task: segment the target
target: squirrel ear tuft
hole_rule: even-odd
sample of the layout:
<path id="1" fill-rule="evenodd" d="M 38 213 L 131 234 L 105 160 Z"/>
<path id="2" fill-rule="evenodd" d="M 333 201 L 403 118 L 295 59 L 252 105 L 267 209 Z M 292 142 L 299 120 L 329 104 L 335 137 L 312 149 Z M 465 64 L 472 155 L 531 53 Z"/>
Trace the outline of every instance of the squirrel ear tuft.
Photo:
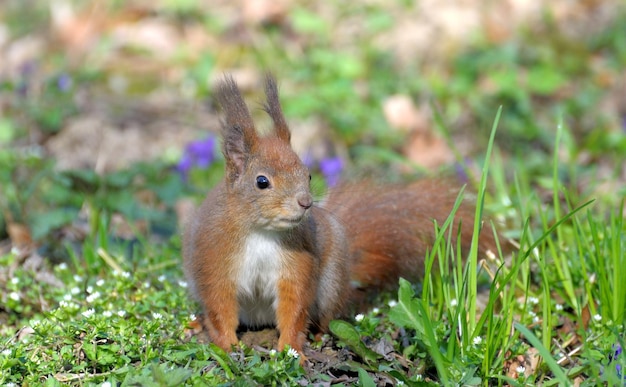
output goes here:
<path id="1" fill-rule="evenodd" d="M 274 78 L 269 72 L 266 76 L 265 90 L 267 101 L 263 108 L 269 115 L 274 123 L 275 132 L 278 137 L 279 138 L 288 143 L 290 142 L 291 134 L 287 124 L 284 118 L 278 95 L 278 88 Z"/>
<path id="2" fill-rule="evenodd" d="M 218 87 L 216 93 L 216 97 L 223 110 L 225 115 L 222 125 L 222 131 L 224 140 L 223 147 L 223 151 L 226 161 L 227 174 L 230 179 L 234 180 L 243 173 L 249 156 L 254 145 L 259 140 L 251 116 L 238 87 L 232 76 L 226 75 L 223 82 Z"/>

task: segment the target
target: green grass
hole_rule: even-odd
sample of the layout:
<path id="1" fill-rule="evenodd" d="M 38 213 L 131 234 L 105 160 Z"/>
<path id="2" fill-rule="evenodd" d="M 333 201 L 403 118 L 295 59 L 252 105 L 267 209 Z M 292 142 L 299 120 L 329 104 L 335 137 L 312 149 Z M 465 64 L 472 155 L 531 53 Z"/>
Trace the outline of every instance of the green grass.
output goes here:
<path id="1" fill-rule="evenodd" d="M 0 97 L 4 111 L 0 123 L 0 240 L 8 239 L 9 226 L 22 224 L 36 243 L 37 253 L 0 247 L 0 385 L 262 385 L 403 383 L 407 385 L 625 385 L 626 353 L 614 354 L 626 342 L 626 227 L 624 223 L 626 186 L 620 171 L 626 152 L 625 118 L 607 110 L 604 76 L 616 82 L 626 65 L 626 10 L 602 31 L 576 41 L 547 20 L 536 30 L 529 29 L 500 44 L 478 33 L 468 46 L 434 66 L 427 62 L 397 63 L 390 53 L 371 43 L 378 34 L 393 28 L 393 13 L 381 5 L 360 9 L 334 4 L 341 17 L 363 20 L 363 29 L 352 47 L 340 47 L 334 38 L 339 20 L 327 20 L 311 8 L 300 4 L 290 11 L 287 24 L 250 26 L 250 40 L 228 40 L 234 31 L 220 17 L 193 0 L 184 2 L 158 1 L 162 19 L 177 27 L 187 22 L 217 39 L 220 49 L 195 51 L 183 41 L 173 58 L 157 58 L 175 76 L 173 81 L 150 69 L 141 78 L 125 67 L 123 71 L 110 63 L 157 60 L 137 49 L 115 51 L 104 39 L 88 61 L 68 62 L 64 50 L 51 43 L 31 66 L 13 77 L 0 78 Z M 219 156 L 208 169 L 194 168 L 184 183 L 173 168 L 183 150 L 115 172 L 99 174 L 89 169 L 58 171 L 56 161 L 46 155 L 44 139 L 62 132 L 69 119 L 85 114 L 79 97 L 91 93 L 109 95 L 109 80 L 121 75 L 130 77 L 127 95 L 114 95 L 120 105 L 154 91 L 173 93 L 195 104 L 212 96 L 208 78 L 232 68 L 272 69 L 278 77 L 288 122 L 316 121 L 329 132 L 333 147 L 327 156 L 343 155 L 354 174 L 393 171 L 413 166 L 401 153 L 406 137 L 389 127 L 380 107 L 387 96 L 400 93 L 433 110 L 433 126 L 444 136 L 469 180 L 458 201 L 476 191 L 477 214 L 486 214 L 504 236 L 513 238 L 520 246 L 510 257 L 495 251 L 493 257 L 478 257 L 476 240 L 464 261 L 450 227 L 454 214 L 437 228 L 437 237 L 426 258 L 426 277 L 421 284 L 400 283 L 398 293 L 383 294 L 373 310 L 348 321 L 335 321 L 323 342 L 310 344 L 324 358 L 305 370 L 291 353 L 243 347 L 230 355 L 194 334 L 193 318 L 200 308 L 189 298 L 181 269 L 179 232 L 174 208 L 184 199 L 198 200 L 220 177 L 223 166 Z M 44 31 L 50 22 L 46 4 L 35 2 L 31 8 L 11 1 L 6 22 L 10 39 Z M 478 151 L 464 158 L 454 142 L 469 137 Z M 126 7 L 118 3 L 104 10 L 113 21 Z M 414 170 L 408 175 L 436 175 L 443 171 Z M 71 77 L 70 87 L 58 87 L 64 75 Z M 322 185 L 324 180 L 315 166 L 314 181 Z M 490 229 L 476 222 L 474 231 Z"/>
<path id="2" fill-rule="evenodd" d="M 450 222 L 443 223 L 428 259 L 427 268 L 437 259 L 452 261 L 453 265 L 439 265 L 441 272 L 431 272 L 423 283 L 420 299 L 414 297 L 410 284 L 402 282 L 396 303 L 386 314 L 370 316 L 352 324 L 333 325 L 333 331 L 362 362 L 347 362 L 337 369 L 352 370 L 364 385 L 375 375 L 383 374 L 407 384 L 422 382 L 475 385 L 509 383 L 513 385 L 568 384 L 581 374 L 587 384 L 619 383 L 614 366 L 625 362 L 623 356 L 608 363 L 615 344 L 623 344 L 626 290 L 621 279 L 626 276 L 625 233 L 621 206 L 604 216 L 596 212 L 596 203 L 588 202 L 563 212 L 531 195 L 519 195 L 512 206 L 520 215 L 521 247 L 510 262 L 497 261 L 485 310 L 482 314 L 474 302 L 478 277 L 471 260 L 462 266 L 453 240 L 448 239 Z M 0 344 L 0 383 L 56 385 L 63 382 L 85 385 L 109 383 L 158 385 L 240 383 L 295 383 L 302 380 L 321 381 L 328 375 L 306 373 L 290 355 L 262 353 L 247 348 L 230 356 L 214 346 L 199 343 L 189 335 L 188 326 L 197 307 L 188 298 L 180 269 L 178 236 L 156 247 L 143 240 L 129 257 L 129 247 L 109 242 L 104 221 L 95 236 L 83 244 L 84 257 L 73 257 L 71 264 L 51 265 L 51 273 L 63 285 L 53 286 L 33 278 L 31 272 L 20 267 L 14 253 L 2 257 L 2 266 L 16 268 L 2 298 L 11 314 Z M 367 345 L 380 340 L 390 340 L 399 354 L 422 373 L 411 373 L 397 361 L 384 359 Z M 541 357 L 530 375 L 506 376 L 511 359 L 533 354 Z M 407 328 L 408 347 L 390 339 L 397 326 Z M 526 193 L 532 188 L 518 185 L 503 191 Z M 553 198 L 559 197 L 560 184 L 554 184 Z M 561 331 L 557 329 L 568 321 L 573 325 Z M 583 315 L 586 308 L 591 318 L 585 323 Z M 530 359 L 520 366 L 529 369 Z M 575 345 L 566 344 L 576 337 Z"/>

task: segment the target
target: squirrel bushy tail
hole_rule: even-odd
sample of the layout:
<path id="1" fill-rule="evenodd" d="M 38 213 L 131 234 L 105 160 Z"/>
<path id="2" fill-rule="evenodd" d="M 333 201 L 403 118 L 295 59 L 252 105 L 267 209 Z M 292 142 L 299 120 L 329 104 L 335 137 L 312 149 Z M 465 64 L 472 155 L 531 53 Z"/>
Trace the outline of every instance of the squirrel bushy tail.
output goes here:
<path id="1" fill-rule="evenodd" d="M 448 180 L 425 179 L 410 183 L 382 185 L 370 184 L 366 181 L 342 186 L 330 192 L 324 207 L 340 220 L 346 231 L 351 261 L 351 281 L 354 288 L 354 294 L 357 299 L 359 291 L 369 293 L 396 287 L 400 277 L 413 281 L 422 281 L 424 274 L 424 258 L 433 245 L 435 238 L 435 221 L 440 228 L 451 213 L 460 190 L 460 186 Z M 455 247 L 459 228 L 461 247 L 465 256 L 470 249 L 474 224 L 475 208 L 470 199 L 465 198 L 455 214 L 452 229 L 452 242 Z M 479 237 L 479 252 L 482 256 L 489 250 L 496 252 L 496 243 L 491 227 L 484 226 Z"/>

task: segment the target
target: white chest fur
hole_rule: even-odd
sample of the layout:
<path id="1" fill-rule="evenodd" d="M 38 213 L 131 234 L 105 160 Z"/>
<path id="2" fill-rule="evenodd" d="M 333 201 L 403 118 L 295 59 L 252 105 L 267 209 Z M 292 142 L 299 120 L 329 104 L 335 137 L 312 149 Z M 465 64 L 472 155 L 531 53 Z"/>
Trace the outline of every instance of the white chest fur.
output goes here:
<path id="1" fill-rule="evenodd" d="M 273 233 L 254 233 L 247 238 L 242 251 L 243 255 L 238 273 L 238 298 L 240 309 L 239 314 L 240 322 L 246 325 L 255 326 L 272 325 L 276 323 L 275 314 L 277 303 L 277 288 L 282 258 L 280 253 L 281 249 L 277 235 Z"/>

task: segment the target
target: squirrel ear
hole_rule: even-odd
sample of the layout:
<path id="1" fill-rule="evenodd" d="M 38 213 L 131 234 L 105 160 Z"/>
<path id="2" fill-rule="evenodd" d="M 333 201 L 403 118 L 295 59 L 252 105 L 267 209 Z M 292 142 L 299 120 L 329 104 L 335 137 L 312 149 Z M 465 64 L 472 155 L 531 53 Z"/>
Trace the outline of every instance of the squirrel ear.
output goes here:
<path id="1" fill-rule="evenodd" d="M 279 138 L 288 143 L 290 142 L 291 134 L 287 124 L 284 118 L 278 95 L 278 88 L 274 78 L 269 72 L 266 76 L 265 90 L 267 101 L 263 109 L 269 114 L 274 123 L 275 132 L 278 137 Z"/>
<path id="2" fill-rule="evenodd" d="M 223 151 L 226 161 L 226 165 L 227 173 L 230 178 L 234 179 L 242 174 L 252 149 L 258 138 L 250 113 L 232 76 L 226 75 L 224 80 L 217 89 L 216 97 L 225 114 L 225 118 L 222 124 L 222 131 L 224 140 L 223 147 Z"/>

